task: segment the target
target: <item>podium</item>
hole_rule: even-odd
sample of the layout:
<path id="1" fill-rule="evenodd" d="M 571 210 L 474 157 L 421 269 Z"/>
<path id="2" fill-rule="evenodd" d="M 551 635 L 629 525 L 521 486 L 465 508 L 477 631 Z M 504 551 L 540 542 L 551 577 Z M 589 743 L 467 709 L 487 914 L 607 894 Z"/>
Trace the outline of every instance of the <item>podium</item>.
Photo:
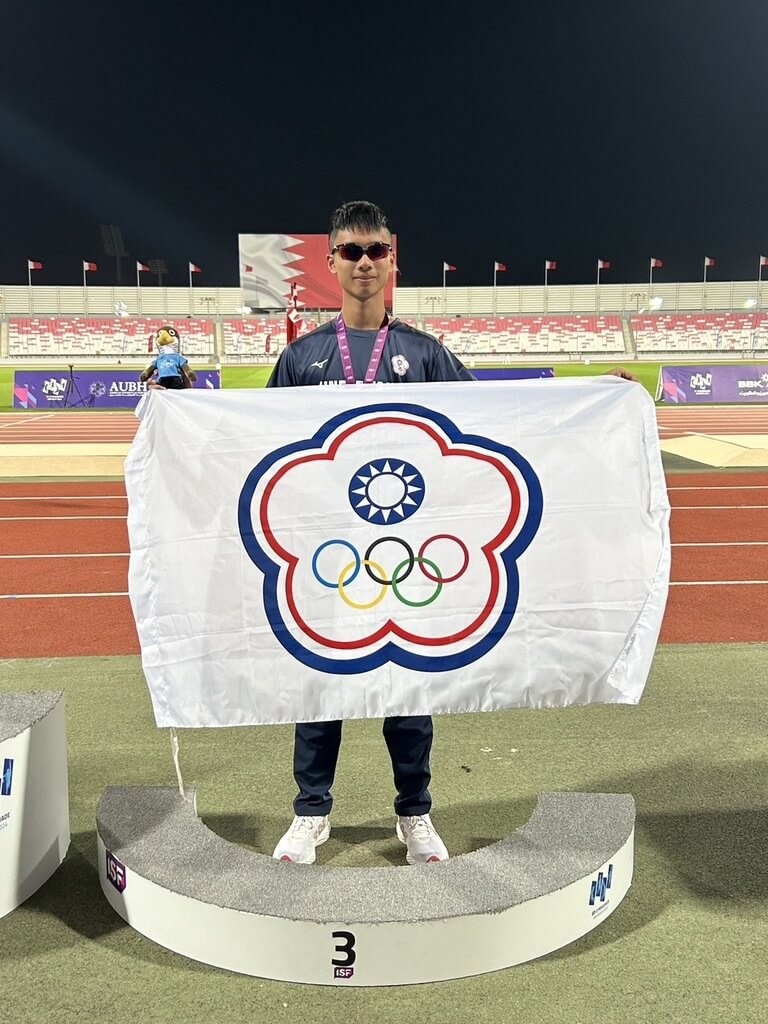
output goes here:
<path id="1" fill-rule="evenodd" d="M 495 844 L 438 864 L 379 868 L 339 868 L 282 863 L 224 840 L 206 827 L 196 814 L 193 790 L 184 798 L 173 788 L 108 787 L 97 808 L 98 866 L 102 889 L 109 903 L 133 928 L 164 947 L 206 964 L 266 979 L 352 987 L 415 984 L 479 975 L 528 961 L 562 947 L 590 931 L 616 910 L 630 887 L 633 869 L 635 808 L 632 796 L 621 794 L 543 793 L 527 825 Z"/>
<path id="2" fill-rule="evenodd" d="M 65 857 L 70 840 L 66 736 L 63 691 L 0 694 L 0 917 L 9 913 L 28 898 L 47 881 Z"/>

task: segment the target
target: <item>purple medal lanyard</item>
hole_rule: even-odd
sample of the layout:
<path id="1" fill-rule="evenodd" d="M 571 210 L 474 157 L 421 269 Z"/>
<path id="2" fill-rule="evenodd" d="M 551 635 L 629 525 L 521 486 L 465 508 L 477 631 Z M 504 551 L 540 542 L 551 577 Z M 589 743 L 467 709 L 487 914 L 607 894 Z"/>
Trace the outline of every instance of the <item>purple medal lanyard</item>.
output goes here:
<path id="1" fill-rule="evenodd" d="M 356 380 L 353 368 L 349 344 L 343 316 L 339 314 L 335 324 L 338 348 L 341 359 L 346 384 L 355 384 Z M 388 334 L 389 325 L 388 318 L 378 331 L 373 347 L 368 367 L 365 374 L 363 383 L 369 384 L 374 383 Z"/>

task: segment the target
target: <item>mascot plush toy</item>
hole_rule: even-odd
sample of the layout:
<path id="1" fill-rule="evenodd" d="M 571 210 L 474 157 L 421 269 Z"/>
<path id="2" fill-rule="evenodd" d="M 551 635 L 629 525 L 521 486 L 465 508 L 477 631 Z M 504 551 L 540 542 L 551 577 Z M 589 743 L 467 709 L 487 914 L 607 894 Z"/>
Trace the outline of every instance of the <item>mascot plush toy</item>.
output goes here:
<path id="1" fill-rule="evenodd" d="M 164 389 L 180 389 L 192 387 L 193 382 L 197 379 L 187 360 L 180 352 L 180 338 L 177 330 L 171 326 L 163 326 L 156 332 L 155 345 L 158 354 L 140 376 L 141 382 L 148 382 L 148 388 Z"/>

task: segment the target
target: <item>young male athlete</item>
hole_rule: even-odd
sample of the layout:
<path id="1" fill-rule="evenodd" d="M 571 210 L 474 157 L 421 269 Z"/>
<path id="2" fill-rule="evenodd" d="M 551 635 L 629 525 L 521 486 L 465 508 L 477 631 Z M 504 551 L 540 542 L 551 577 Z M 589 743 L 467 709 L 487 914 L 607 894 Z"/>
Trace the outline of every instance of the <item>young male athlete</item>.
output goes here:
<path id="1" fill-rule="evenodd" d="M 460 381 L 474 379 L 460 361 L 433 337 L 387 316 L 383 291 L 394 266 L 391 235 L 385 214 L 374 204 L 360 201 L 345 204 L 333 213 L 329 238 L 328 269 L 338 277 L 343 293 L 341 315 L 294 342 L 282 351 L 267 386 L 334 385 L 380 382 Z M 448 859 L 448 851 L 430 819 L 430 754 L 433 736 L 432 719 L 428 715 L 386 718 L 382 727 L 392 764 L 396 791 L 396 835 L 407 846 L 407 863 L 432 863 Z M 308 864 L 315 862 L 315 848 L 330 836 L 331 791 L 341 742 L 342 721 L 316 723 L 298 723 L 295 730 L 294 775 L 299 791 L 294 801 L 294 820 L 273 851 L 275 859 Z M 633 381 L 637 378 L 620 367 L 610 373 Z"/>
<path id="2" fill-rule="evenodd" d="M 168 326 L 160 328 L 157 332 L 155 342 L 158 349 L 158 355 L 140 375 L 140 381 L 146 382 L 156 375 L 156 383 L 149 386 L 158 386 L 164 389 L 180 389 L 191 387 L 193 382 L 197 379 L 196 375 L 189 365 L 188 360 L 179 352 L 180 342 L 179 335 L 175 328 Z"/>
<path id="3" fill-rule="evenodd" d="M 460 381 L 474 379 L 460 361 L 433 337 L 388 316 L 385 306 L 385 287 L 394 266 L 391 231 L 383 211 L 368 201 L 346 203 L 333 213 L 329 237 L 328 269 L 338 277 L 343 293 L 341 315 L 288 345 L 279 357 L 267 386 L 334 385 L 380 382 Z M 432 718 L 427 715 L 385 718 L 382 731 L 390 755 L 397 794 L 395 801 L 396 835 L 406 846 L 408 863 L 434 863 L 449 858 L 446 848 L 430 819 L 430 754 L 433 736 Z M 331 791 L 341 742 L 342 721 L 296 724 L 293 773 L 299 790 L 294 802 L 294 820 L 273 851 L 275 859 L 307 864 L 315 862 L 315 848 L 328 839 L 330 832 Z"/>

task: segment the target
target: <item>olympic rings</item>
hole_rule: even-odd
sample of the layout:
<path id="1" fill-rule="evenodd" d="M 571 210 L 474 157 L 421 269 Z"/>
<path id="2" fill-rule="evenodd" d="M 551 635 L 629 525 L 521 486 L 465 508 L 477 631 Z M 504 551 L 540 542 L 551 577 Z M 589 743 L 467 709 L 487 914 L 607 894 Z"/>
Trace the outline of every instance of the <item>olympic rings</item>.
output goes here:
<path id="1" fill-rule="evenodd" d="M 317 560 L 322 551 L 332 545 L 338 544 L 349 549 L 354 557 L 354 572 L 350 578 L 345 581 L 346 585 L 352 583 L 357 576 L 361 567 L 361 563 L 359 555 L 357 551 L 352 544 L 347 541 L 339 539 L 332 539 L 325 542 L 318 547 L 312 559 L 312 570 L 315 577 L 322 585 L 332 589 L 337 589 L 337 584 L 327 581 L 321 577 L 317 569 Z"/>
<path id="2" fill-rule="evenodd" d="M 449 534 L 434 534 L 422 543 L 416 556 L 408 541 L 395 536 L 379 537 L 369 544 L 362 558 L 353 544 L 340 538 L 334 538 L 321 543 L 313 555 L 311 566 L 314 577 L 322 586 L 338 591 L 340 598 L 351 608 L 362 611 L 372 609 L 382 602 L 386 594 L 386 588 L 390 586 L 399 603 L 415 608 L 426 607 L 438 599 L 444 585 L 459 579 L 468 569 L 470 559 L 469 548 L 460 538 Z M 425 554 L 430 545 L 441 540 L 458 544 L 462 554 L 462 561 L 457 571 L 449 576 L 443 576 L 440 567 Z M 323 577 L 318 568 L 318 560 L 322 553 L 333 545 L 338 545 L 348 550 L 353 557 L 341 570 L 335 583 Z M 410 575 L 417 564 L 425 578 L 436 585 L 434 592 L 424 600 L 417 601 L 406 598 L 399 588 Z M 408 555 L 394 569 L 391 578 L 387 578 L 385 569 L 370 557 L 377 548 L 387 542 L 399 544 Z M 365 569 L 367 576 L 381 588 L 372 600 L 365 602 L 354 601 L 349 595 L 348 588 L 357 579 L 361 568 Z"/>
<path id="3" fill-rule="evenodd" d="M 398 583 L 402 583 L 410 574 L 414 568 L 415 562 L 413 551 L 409 544 L 405 541 L 399 538 L 392 536 L 380 538 L 371 543 L 365 553 L 363 563 L 369 576 L 374 582 L 388 586 Z M 379 545 L 386 542 L 394 542 L 402 545 L 407 552 L 408 558 L 398 568 L 408 563 L 408 567 L 404 575 L 397 580 L 395 572 L 391 580 L 377 578 L 368 568 L 370 556 L 375 548 Z"/>
<path id="4" fill-rule="evenodd" d="M 346 595 L 345 588 L 346 585 L 344 579 L 345 574 L 355 565 L 355 561 L 351 562 L 341 570 L 338 580 L 338 588 L 340 597 L 351 607 L 360 610 L 367 610 L 374 607 L 382 601 L 386 593 L 387 584 L 382 584 L 380 593 L 375 599 L 367 603 L 361 603 L 355 602 Z M 383 574 L 385 569 L 377 563 L 370 562 L 366 559 L 362 561 L 364 566 L 373 566 Z M 354 579 L 354 575 L 350 579 L 347 583 Z"/>
<path id="5" fill-rule="evenodd" d="M 407 560 L 398 565 L 393 574 L 392 588 L 394 593 L 403 604 L 412 607 L 424 607 L 436 600 L 442 590 L 443 584 L 440 578 L 440 570 L 435 563 L 418 555 L 416 560 L 420 565 L 425 563 L 431 566 L 438 575 L 437 582 L 437 588 L 431 596 L 423 601 L 414 601 L 406 599 L 399 592 L 395 581 L 398 571 L 403 565 L 407 564 Z"/>
<path id="6" fill-rule="evenodd" d="M 439 534 L 427 539 L 421 546 L 418 553 L 422 573 L 432 582 L 449 583 L 454 581 L 464 574 L 469 564 L 469 552 L 467 546 L 457 537 L 447 534 Z M 434 564 L 423 558 L 425 552 L 427 548 L 432 542 L 441 539 L 454 541 L 461 547 L 463 555 L 463 563 L 459 570 L 450 577 L 439 578 L 433 577 L 424 569 L 423 564 Z"/>

